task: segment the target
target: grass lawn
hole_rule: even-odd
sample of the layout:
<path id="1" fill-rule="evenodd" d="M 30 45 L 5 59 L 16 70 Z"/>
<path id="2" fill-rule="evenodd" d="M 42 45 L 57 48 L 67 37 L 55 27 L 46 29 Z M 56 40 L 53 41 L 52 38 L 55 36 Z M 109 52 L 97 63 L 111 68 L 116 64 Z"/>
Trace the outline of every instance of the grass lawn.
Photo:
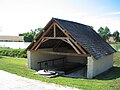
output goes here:
<path id="1" fill-rule="evenodd" d="M 86 90 L 120 90 L 120 53 L 115 53 L 114 58 L 114 64 L 113 68 L 112 68 L 106 72 L 101 74 L 101 75 L 96 76 L 94 79 L 88 79 L 72 78 L 63 77 L 49 78 L 45 78 L 41 76 L 35 75 L 32 74 L 36 71 L 27 68 L 27 60 L 24 58 L 15 58 L 3 56 L 0 56 L 0 69 L 3 70 L 7 71 L 8 72 L 16 74 L 20 76 L 22 76 L 28 78 L 34 79 L 46 82 L 60 84 L 60 85 L 74 87 Z"/>

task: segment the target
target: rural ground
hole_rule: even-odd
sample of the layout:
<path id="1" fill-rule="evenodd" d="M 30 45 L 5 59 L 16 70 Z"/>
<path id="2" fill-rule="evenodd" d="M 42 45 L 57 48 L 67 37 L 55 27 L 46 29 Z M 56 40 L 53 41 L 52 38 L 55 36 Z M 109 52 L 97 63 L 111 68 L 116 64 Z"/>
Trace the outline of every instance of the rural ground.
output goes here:
<path id="1" fill-rule="evenodd" d="M 40 82 L 46 82 L 48 86 L 49 85 L 50 85 L 54 87 L 54 86 L 54 85 L 49 83 L 54 83 L 55 85 L 56 86 L 61 87 L 73 87 L 78 88 L 84 90 L 120 90 L 120 52 L 118 52 L 114 54 L 114 63 L 113 67 L 109 70 L 97 76 L 92 79 L 73 78 L 64 77 L 60 76 L 55 78 L 46 78 L 38 75 L 34 75 L 34 73 L 37 71 L 28 68 L 27 65 L 27 59 L 25 58 L 19 58 L 4 56 L 0 56 L 0 70 L 3 70 L 10 73 L 15 74 L 21 77 L 28 78 L 31 80 L 31 79 L 36 80 Z M 3 85 L 6 85 L 7 83 L 8 86 L 12 84 L 12 82 L 15 82 L 11 80 L 13 79 L 8 80 L 9 83 L 1 81 L 4 78 L 0 75 L 1 76 L 0 79 L 1 83 L 0 84 L 2 86 L 0 86 L 2 89 Z M 27 85 L 31 87 L 32 86 L 34 86 L 34 84 L 31 85 L 27 82 L 28 83 L 24 82 L 23 81 L 23 86 Z M 19 83 L 21 82 L 17 82 L 14 84 Z M 52 88 L 48 88 L 50 89 L 46 89 L 49 90 Z M 21 85 L 20 83 L 18 86 Z M 53 90 L 55 90 L 55 89 L 51 89 Z M 2 90 L 1 88 L 0 90 Z M 24 88 L 23 90 L 25 90 Z M 63 88 L 62 90 L 64 90 Z M 27 84 L 24 84 L 25 83 Z M 41 86 L 41 83 L 40 84 Z"/>
<path id="2" fill-rule="evenodd" d="M 14 74 L 9 73 L 2 70 L 0 70 L 0 90 L 77 90 L 79 89 L 68 87 L 64 87 L 60 85 L 52 84 L 48 83 L 50 84 L 36 80 L 29 79 L 19 76 L 18 76 Z"/>

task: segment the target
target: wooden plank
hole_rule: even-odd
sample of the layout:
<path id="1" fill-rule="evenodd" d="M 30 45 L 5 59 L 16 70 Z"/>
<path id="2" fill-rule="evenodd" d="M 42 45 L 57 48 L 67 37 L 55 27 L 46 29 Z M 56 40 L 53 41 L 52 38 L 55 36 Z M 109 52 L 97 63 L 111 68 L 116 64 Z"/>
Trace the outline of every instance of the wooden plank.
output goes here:
<path id="1" fill-rule="evenodd" d="M 79 49 L 84 53 L 82 54 L 87 54 L 81 47 L 80 45 L 76 44 Z"/>
<path id="2" fill-rule="evenodd" d="M 83 54 L 87 54 L 86 53 L 74 40 L 69 36 L 70 35 L 66 33 L 65 30 L 64 30 L 56 23 L 55 23 L 58 28 L 71 40 L 81 51 Z"/>
<path id="3" fill-rule="evenodd" d="M 40 46 L 38 45 L 39 43 L 42 39 L 48 32 L 52 27 L 54 24 L 53 22 L 50 27 L 46 30 L 40 38 L 35 44 L 32 48 L 32 51 L 37 45 L 37 48 Z"/>
<path id="4" fill-rule="evenodd" d="M 56 37 L 56 27 L 54 23 L 54 37 Z"/>
<path id="5" fill-rule="evenodd" d="M 86 52 L 82 49 L 80 45 L 79 46 L 77 42 L 75 42 L 68 34 L 68 36 L 73 43 L 78 47 L 83 54 L 86 54 Z"/>
<path id="6" fill-rule="evenodd" d="M 59 39 L 63 41 L 67 41 L 66 39 L 69 39 L 65 37 L 43 37 L 43 38 L 39 44 L 38 43 L 39 46 L 43 43 L 51 39 Z M 55 49 L 55 47 L 52 48 Z M 37 50 L 37 48 L 34 49 Z M 67 43 L 68 43 L 69 42 L 67 42 Z"/>
<path id="7" fill-rule="evenodd" d="M 65 30 L 64 30 L 56 23 L 54 24 L 63 32 L 65 32 Z"/>
<path id="8" fill-rule="evenodd" d="M 67 39 L 68 43 L 72 46 L 77 53 L 80 54 L 80 52 L 78 50 L 69 39 Z"/>
<path id="9" fill-rule="evenodd" d="M 73 56 L 85 56 L 83 57 L 92 56 L 89 54 L 82 54 L 72 53 L 68 53 L 58 52 L 46 51 L 42 51 L 39 53 L 45 54 L 49 54 L 60 55 Z"/>
<path id="10" fill-rule="evenodd" d="M 45 39 L 43 38 L 39 44 L 39 46 L 43 43 L 49 40 L 50 39 Z M 35 50 L 37 50 L 36 47 Z"/>
<path id="11" fill-rule="evenodd" d="M 60 39 L 63 41 L 69 44 L 67 40 L 67 38 L 65 39 Z"/>
<path id="12" fill-rule="evenodd" d="M 67 37 L 42 37 L 45 39 L 67 39 Z"/>
<path id="13" fill-rule="evenodd" d="M 81 48 L 82 47 L 78 45 L 67 33 L 66 34 L 70 39 L 80 50 L 83 54 L 86 54 L 86 52 Z"/>
<path id="14" fill-rule="evenodd" d="M 45 39 L 41 42 L 43 43 L 49 40 L 50 39 Z"/>
<path id="15" fill-rule="evenodd" d="M 44 39 L 43 38 L 39 44 L 38 43 L 39 46 L 43 43 Z M 35 51 L 39 48 L 40 47 L 37 47 L 36 46 Z"/>
<path id="16" fill-rule="evenodd" d="M 74 41 L 75 39 L 74 38 L 72 39 L 69 35 L 71 34 L 68 34 L 69 37 L 72 42 L 74 42 L 74 44 L 80 49 L 83 54 L 87 54 L 81 47 L 81 45 L 75 41 Z M 65 33 L 67 33 L 66 31 Z M 73 41 L 73 39 L 74 39 L 74 40 Z"/>

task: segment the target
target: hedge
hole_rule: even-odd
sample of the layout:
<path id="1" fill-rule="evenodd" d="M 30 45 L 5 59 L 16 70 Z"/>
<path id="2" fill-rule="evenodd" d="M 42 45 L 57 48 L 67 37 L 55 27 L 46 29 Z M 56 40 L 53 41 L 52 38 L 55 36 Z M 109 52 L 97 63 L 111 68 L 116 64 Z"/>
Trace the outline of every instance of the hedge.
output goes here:
<path id="1" fill-rule="evenodd" d="M 0 56 L 8 56 L 12 57 L 25 58 L 27 57 L 26 51 L 23 49 L 15 49 L 4 47 L 0 47 Z"/>

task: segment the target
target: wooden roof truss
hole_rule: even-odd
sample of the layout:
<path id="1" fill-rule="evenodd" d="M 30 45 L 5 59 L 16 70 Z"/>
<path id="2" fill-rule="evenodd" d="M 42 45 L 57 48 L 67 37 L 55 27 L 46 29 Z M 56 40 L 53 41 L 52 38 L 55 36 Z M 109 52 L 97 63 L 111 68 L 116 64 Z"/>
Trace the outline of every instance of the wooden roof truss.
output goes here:
<path id="1" fill-rule="evenodd" d="M 55 46 L 54 44 L 53 50 L 56 50 L 63 42 L 68 43 L 71 47 L 72 45 L 72 47 L 75 51 L 77 53 L 66 53 L 60 52 L 62 53 L 56 52 L 45 52 L 47 53 L 63 55 L 67 55 L 82 56 L 90 56 L 90 54 L 83 48 L 82 47 L 79 43 L 77 43 L 73 37 L 67 32 L 66 31 L 65 29 L 61 27 L 58 23 L 54 22 L 46 29 L 48 30 L 45 30 L 40 38 L 35 42 L 34 43 L 34 44 L 31 49 L 32 50 L 38 50 L 42 43 L 43 43 L 49 40 L 55 39 L 58 40 L 56 39 L 60 40 Z M 59 31 L 55 28 L 59 28 L 60 31 L 63 31 L 61 32 L 65 35 L 63 36 L 57 36 L 57 34 L 55 34 Z M 52 36 L 49 36 L 50 33 L 49 32 L 50 30 L 54 30 L 52 32 Z M 47 35 L 48 33 L 48 37 Z"/>

